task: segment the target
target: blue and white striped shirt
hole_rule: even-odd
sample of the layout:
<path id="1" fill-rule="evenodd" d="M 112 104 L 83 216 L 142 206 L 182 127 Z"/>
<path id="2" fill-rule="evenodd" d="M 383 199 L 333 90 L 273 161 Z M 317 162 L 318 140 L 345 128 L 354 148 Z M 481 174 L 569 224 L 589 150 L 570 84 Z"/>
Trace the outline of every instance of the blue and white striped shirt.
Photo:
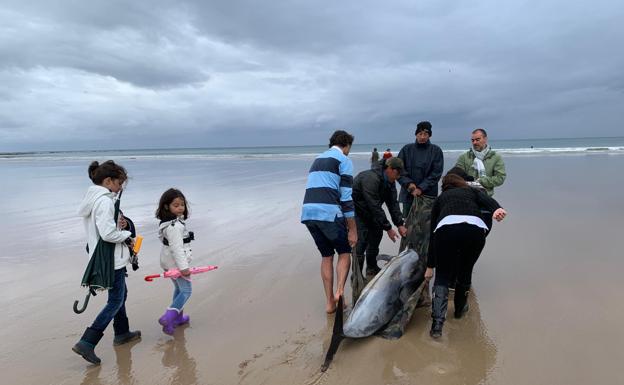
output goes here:
<path id="1" fill-rule="evenodd" d="M 302 210 L 301 221 L 314 220 L 332 222 L 338 217 L 350 218 L 354 216 L 354 204 L 352 200 L 353 165 L 350 159 L 345 155 L 339 147 L 334 146 L 318 156 L 310 168 Z"/>

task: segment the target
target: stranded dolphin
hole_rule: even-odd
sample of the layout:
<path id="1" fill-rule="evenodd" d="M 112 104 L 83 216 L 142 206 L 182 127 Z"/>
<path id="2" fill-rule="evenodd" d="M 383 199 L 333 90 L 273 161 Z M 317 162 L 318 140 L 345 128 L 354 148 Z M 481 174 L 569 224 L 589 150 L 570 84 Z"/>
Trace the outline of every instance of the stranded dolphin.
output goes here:
<path id="1" fill-rule="evenodd" d="M 344 324 L 342 314 L 342 296 L 340 299 L 333 329 L 332 339 L 324 362 L 321 368 L 323 372 L 328 368 L 343 337 L 362 338 L 378 333 L 387 338 L 397 338 L 401 336 L 404 326 L 409 320 L 424 287 L 424 274 L 426 267 L 426 262 L 413 249 L 408 249 L 391 259 L 371 281 L 366 285 Z"/>
<path id="2" fill-rule="evenodd" d="M 390 260 L 382 269 L 365 287 L 344 324 L 343 333 L 346 337 L 357 338 L 367 337 L 385 328 L 404 307 L 408 301 L 421 286 L 424 280 L 424 272 L 426 268 L 426 263 L 414 250 L 408 249 Z"/>

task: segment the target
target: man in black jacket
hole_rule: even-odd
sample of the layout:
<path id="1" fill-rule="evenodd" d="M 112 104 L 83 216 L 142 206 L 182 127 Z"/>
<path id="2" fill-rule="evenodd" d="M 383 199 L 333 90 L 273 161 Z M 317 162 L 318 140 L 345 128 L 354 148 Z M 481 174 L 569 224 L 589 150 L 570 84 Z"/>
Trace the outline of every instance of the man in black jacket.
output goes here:
<path id="1" fill-rule="evenodd" d="M 397 193 L 395 184 L 403 170 L 403 162 L 398 158 L 393 157 L 382 161 L 382 166 L 361 172 L 354 178 L 352 197 L 355 207 L 355 214 L 358 233 L 358 240 L 355 253 L 362 268 L 364 264 L 364 256 L 366 256 L 366 275 L 374 275 L 380 270 L 377 265 L 376 258 L 379 252 L 379 245 L 383 236 L 383 231 L 386 231 L 390 239 L 395 242 L 398 236 L 387 218 L 382 206 L 385 202 L 393 222 L 397 226 L 399 235 L 404 237 L 407 232 L 397 200 Z"/>
<path id="2" fill-rule="evenodd" d="M 408 216 L 413 200 L 416 196 L 421 196 L 434 199 L 438 196 L 438 184 L 443 172 L 444 163 L 442 150 L 438 146 L 431 143 L 430 138 L 432 134 L 432 125 L 429 121 L 418 122 L 415 134 L 416 138 L 415 143 L 405 145 L 400 151 L 398 157 L 404 162 L 405 170 L 399 179 L 401 187 L 399 201 L 403 203 L 403 213 L 404 217 Z"/>
<path id="3" fill-rule="evenodd" d="M 401 190 L 399 199 L 403 204 L 403 215 L 407 222 L 408 234 L 402 239 L 399 252 L 407 248 L 413 248 L 421 257 L 428 255 L 431 209 L 438 194 L 438 183 L 441 177 L 444 163 L 442 150 L 438 146 L 431 143 L 432 127 L 431 123 L 427 121 L 418 122 L 415 133 L 416 137 L 415 143 L 405 145 L 400 151 L 398 157 L 404 162 L 405 170 L 399 179 Z M 428 286 L 423 292 L 419 304 L 424 305 L 430 303 Z"/>

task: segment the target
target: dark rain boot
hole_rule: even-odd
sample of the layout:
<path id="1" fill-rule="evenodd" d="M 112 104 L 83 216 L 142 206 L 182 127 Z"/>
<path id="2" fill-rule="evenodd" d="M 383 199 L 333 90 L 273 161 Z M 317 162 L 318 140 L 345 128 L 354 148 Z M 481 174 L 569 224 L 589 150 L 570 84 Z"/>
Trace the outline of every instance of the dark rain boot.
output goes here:
<path id="1" fill-rule="evenodd" d="M 433 286 L 432 311 L 432 324 L 430 332 L 430 336 L 437 339 L 437 338 L 441 337 L 446 315 L 448 303 L 448 295 L 449 289 L 445 286 Z"/>
<path id="2" fill-rule="evenodd" d="M 367 267 L 366 270 L 366 275 L 368 279 L 370 277 L 371 279 L 377 275 L 380 271 L 381 270 L 380 268 L 375 266 L 376 267 Z"/>
<path id="3" fill-rule="evenodd" d="M 89 327 L 85 331 L 79 342 L 75 344 L 72 348 L 74 352 L 80 355 L 87 361 L 93 364 L 99 365 L 101 361 L 100 358 L 95 355 L 94 349 L 102 337 L 103 333 Z"/>
<path id="4" fill-rule="evenodd" d="M 129 331 L 125 333 L 119 335 L 115 335 L 113 343 L 114 346 L 118 346 L 141 338 L 141 332 L 142 331 L 139 330 L 135 331 Z"/>
<path id="5" fill-rule="evenodd" d="M 458 283 L 456 287 L 454 298 L 454 309 L 455 307 L 454 316 L 457 319 L 462 318 L 463 315 L 468 312 L 469 308 L 468 301 L 467 303 L 470 287 L 470 285 L 463 285 Z"/>
<path id="6" fill-rule="evenodd" d="M 114 332 L 115 334 L 113 342 L 113 346 L 118 346 L 141 338 L 141 331 L 130 331 L 128 319 L 125 310 L 125 305 L 121 311 L 116 314 L 113 323 Z"/>

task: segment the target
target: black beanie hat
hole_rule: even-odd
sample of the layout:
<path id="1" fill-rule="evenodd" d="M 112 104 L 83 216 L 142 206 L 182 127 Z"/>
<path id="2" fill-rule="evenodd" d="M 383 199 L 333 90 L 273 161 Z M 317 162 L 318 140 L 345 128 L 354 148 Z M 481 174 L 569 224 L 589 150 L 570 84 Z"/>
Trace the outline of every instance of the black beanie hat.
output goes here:
<path id="1" fill-rule="evenodd" d="M 420 133 L 418 132 L 424 131 L 428 132 L 429 136 L 432 136 L 432 126 L 430 122 L 428 121 L 422 121 L 417 124 L 417 127 L 415 133 L 416 134 Z"/>

